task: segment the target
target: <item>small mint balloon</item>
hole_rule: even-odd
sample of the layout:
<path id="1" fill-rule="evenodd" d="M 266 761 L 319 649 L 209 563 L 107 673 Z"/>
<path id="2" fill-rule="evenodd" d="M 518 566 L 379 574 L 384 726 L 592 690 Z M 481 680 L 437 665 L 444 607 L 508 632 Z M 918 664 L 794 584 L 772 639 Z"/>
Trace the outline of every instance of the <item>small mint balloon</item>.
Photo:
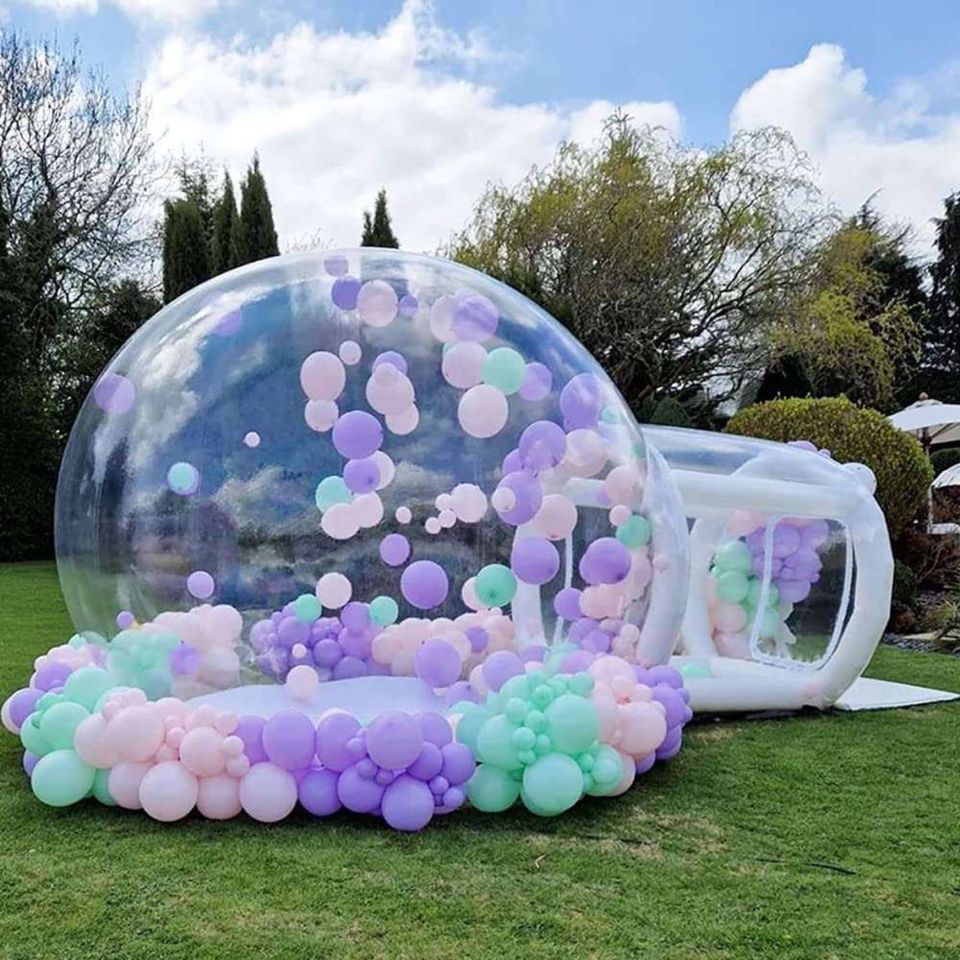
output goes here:
<path id="1" fill-rule="evenodd" d="M 520 794 L 521 785 L 508 772 L 497 766 L 489 764 L 480 764 L 466 786 L 467 796 L 473 806 L 480 811 L 493 813 L 504 811 L 515 803 Z"/>
<path id="2" fill-rule="evenodd" d="M 526 369 L 526 364 L 522 355 L 515 350 L 507 347 L 501 347 L 489 352 L 482 369 L 482 376 L 485 383 L 498 388 L 506 395 L 510 395 L 518 391 L 524 380 Z"/>
<path id="3" fill-rule="evenodd" d="M 349 503 L 352 499 L 352 494 L 341 476 L 328 476 L 318 483 L 315 493 L 315 502 L 317 507 L 322 513 L 337 503 Z"/>
<path id="4" fill-rule="evenodd" d="M 391 597 L 385 595 L 381 595 L 373 599 L 369 605 L 369 613 L 372 621 L 379 626 L 385 627 L 395 623 L 399 615 L 399 607 L 396 601 Z"/>
<path id="5" fill-rule="evenodd" d="M 632 550 L 641 548 L 649 542 L 651 537 L 651 524 L 645 517 L 634 514 L 616 529 L 616 537 L 623 545 Z"/>

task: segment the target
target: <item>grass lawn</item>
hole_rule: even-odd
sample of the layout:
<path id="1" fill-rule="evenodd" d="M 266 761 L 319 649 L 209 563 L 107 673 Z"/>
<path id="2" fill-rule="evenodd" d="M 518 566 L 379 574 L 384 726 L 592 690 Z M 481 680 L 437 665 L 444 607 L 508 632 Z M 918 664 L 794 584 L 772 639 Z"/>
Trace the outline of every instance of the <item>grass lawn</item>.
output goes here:
<path id="1" fill-rule="evenodd" d="M 58 812 L 33 799 L 20 766 L 19 744 L 4 731 L 0 736 L 0 958 L 138 959 L 277 958 L 578 958 L 853 958 L 912 960 L 960 956 L 960 705 L 949 704 L 901 711 L 694 726 L 679 757 L 618 800 L 589 800 L 555 821 L 520 813 L 493 816 L 464 811 L 433 824 L 421 836 L 397 835 L 374 822 L 342 814 L 322 822 L 300 813 L 273 827 L 245 820 L 211 824 L 196 817 L 167 827 L 136 814 L 88 803 Z M 25 683 L 32 658 L 71 633 L 52 564 L 0 566 L 0 696 Z M 960 689 L 960 660 L 883 648 L 869 668 L 875 676 Z"/>

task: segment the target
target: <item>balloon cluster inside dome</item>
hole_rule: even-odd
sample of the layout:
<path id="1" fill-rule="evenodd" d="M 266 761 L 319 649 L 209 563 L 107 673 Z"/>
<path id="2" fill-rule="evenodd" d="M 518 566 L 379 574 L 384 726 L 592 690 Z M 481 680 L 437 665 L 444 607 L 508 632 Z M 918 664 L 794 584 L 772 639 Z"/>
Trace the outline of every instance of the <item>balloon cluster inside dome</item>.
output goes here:
<path id="1" fill-rule="evenodd" d="M 539 814 L 559 813 L 582 795 L 620 793 L 637 773 L 676 751 L 689 712 L 677 674 L 655 674 L 672 649 L 682 605 L 683 572 L 670 510 L 630 412 L 594 361 L 553 321 L 513 291 L 460 266 L 384 250 L 275 261 L 213 281 L 168 307 L 124 348 L 98 382 L 70 439 L 58 499 L 58 559 L 67 600 L 81 636 L 54 664 L 85 656 L 105 689 L 74 704 L 90 713 L 75 729 L 119 729 L 130 710 L 164 737 L 149 750 L 126 752 L 119 732 L 95 747 L 90 732 L 69 748 L 44 715 L 72 700 L 66 683 L 47 682 L 43 671 L 5 707 L 9 727 L 20 732 L 41 794 L 51 754 L 72 749 L 98 785 L 94 793 L 153 812 L 229 810 L 269 819 L 292 798 L 315 814 L 346 808 L 381 814 L 394 826 L 412 830 L 469 798 L 484 810 L 520 799 Z M 323 688 L 388 678 L 414 681 L 427 710 L 393 710 L 389 692 L 373 717 L 332 705 Z M 266 716 L 262 751 L 235 732 L 257 724 L 244 713 L 242 690 L 282 683 L 285 710 Z M 330 716 L 348 717 L 355 730 L 331 765 Z M 388 761 L 377 726 L 389 714 L 395 736 L 411 745 Z M 208 762 L 193 762 L 193 730 L 207 729 Z M 257 798 L 272 793 L 287 799 L 268 810 Z M 653 591 L 658 576 L 677 588 Z M 164 808 L 165 790 L 180 798 Z"/>

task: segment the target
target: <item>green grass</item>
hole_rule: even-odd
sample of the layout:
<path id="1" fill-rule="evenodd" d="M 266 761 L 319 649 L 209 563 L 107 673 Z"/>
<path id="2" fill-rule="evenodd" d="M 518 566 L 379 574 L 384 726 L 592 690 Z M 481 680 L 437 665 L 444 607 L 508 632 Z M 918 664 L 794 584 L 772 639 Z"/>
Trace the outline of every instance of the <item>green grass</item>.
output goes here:
<path id="1" fill-rule="evenodd" d="M 242 820 L 218 824 L 195 818 L 169 826 L 90 802 L 61 812 L 41 806 L 28 790 L 14 737 L 0 736 L 0 958 L 200 960 L 207 958 L 497 958 L 733 958 L 915 960 L 960 956 L 960 705 L 950 704 L 909 710 L 703 725 L 692 728 L 681 756 L 620 799 L 587 801 L 556 821 L 521 813 L 492 816 L 462 811 L 416 836 L 398 835 L 371 821 L 345 816 L 319 822 L 301 814 L 273 827 Z M 32 658 L 71 632 L 51 565 L 0 566 L 0 692 L 5 694 L 26 680 Z M 884 648 L 870 667 L 873 676 L 960 688 L 960 660 Z"/>

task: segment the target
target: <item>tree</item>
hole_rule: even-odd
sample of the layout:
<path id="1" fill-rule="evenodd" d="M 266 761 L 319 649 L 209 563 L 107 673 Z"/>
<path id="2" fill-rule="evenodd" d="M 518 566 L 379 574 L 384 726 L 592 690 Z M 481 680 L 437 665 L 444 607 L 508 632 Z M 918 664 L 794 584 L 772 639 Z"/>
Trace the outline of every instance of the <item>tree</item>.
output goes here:
<path id="1" fill-rule="evenodd" d="M 635 410 L 650 396 L 695 396 L 707 388 L 716 402 L 737 393 L 744 378 L 764 366 L 769 349 L 766 333 L 779 304 L 803 283 L 808 251 L 828 223 L 804 161 L 787 135 L 771 129 L 740 134 L 712 153 L 684 149 L 655 132 L 637 130 L 620 114 L 608 121 L 605 139 L 594 148 L 565 144 L 549 167 L 534 170 L 516 188 L 490 187 L 482 197 L 469 224 L 447 250 L 452 257 L 494 275 L 532 298 L 565 324 L 599 358 Z"/>
<path id="2" fill-rule="evenodd" d="M 165 202 L 164 206 L 163 255 L 163 293 L 165 304 L 170 302 L 211 276 L 208 246 L 202 215 L 194 202 L 183 198 Z"/>
<path id="3" fill-rule="evenodd" d="M 960 191 L 944 199 L 944 216 L 935 220 L 937 257 L 930 269 L 931 290 L 929 323 L 925 332 L 920 377 L 922 388 L 936 398 L 948 402 L 960 402 Z"/>
<path id="4" fill-rule="evenodd" d="M 241 263 L 247 263 L 279 254 L 278 240 L 274 225 L 271 206 L 264 177 L 260 169 L 258 154 L 255 154 L 241 186 L 240 229 L 240 253 Z"/>
<path id="5" fill-rule="evenodd" d="M 99 76 L 85 73 L 77 48 L 64 53 L 49 43 L 30 43 L 14 32 L 0 32 L 0 559 L 50 555 L 56 469 L 66 432 L 58 415 L 65 378 L 64 341 L 82 320 L 90 302 L 108 288 L 122 271 L 138 268 L 149 251 L 150 237 L 137 213 L 147 207 L 152 185 L 151 143 L 146 131 L 146 113 L 138 95 L 116 95 Z"/>
<path id="6" fill-rule="evenodd" d="M 808 281 L 791 304 L 786 304 L 770 338 L 778 357 L 760 389 L 758 399 L 769 397 L 771 380 L 800 394 L 823 397 L 841 394 L 858 403 L 888 410 L 894 405 L 895 383 L 913 371 L 918 357 L 925 306 L 908 281 L 911 263 L 904 251 L 907 232 L 891 228 L 865 206 L 857 216 L 844 223 L 811 252 Z"/>
<path id="7" fill-rule="evenodd" d="M 361 246 L 365 246 L 385 248 L 399 248 L 399 243 L 392 229 L 390 216 L 387 209 L 386 189 L 381 189 L 378 193 L 376 198 L 373 216 L 368 211 L 364 211 L 363 218 L 364 223 L 361 242 Z"/>
<path id="8" fill-rule="evenodd" d="M 240 224 L 230 172 L 225 171 L 221 195 L 214 206 L 211 257 L 212 269 L 214 276 L 230 270 L 241 264 L 240 245 Z"/>

